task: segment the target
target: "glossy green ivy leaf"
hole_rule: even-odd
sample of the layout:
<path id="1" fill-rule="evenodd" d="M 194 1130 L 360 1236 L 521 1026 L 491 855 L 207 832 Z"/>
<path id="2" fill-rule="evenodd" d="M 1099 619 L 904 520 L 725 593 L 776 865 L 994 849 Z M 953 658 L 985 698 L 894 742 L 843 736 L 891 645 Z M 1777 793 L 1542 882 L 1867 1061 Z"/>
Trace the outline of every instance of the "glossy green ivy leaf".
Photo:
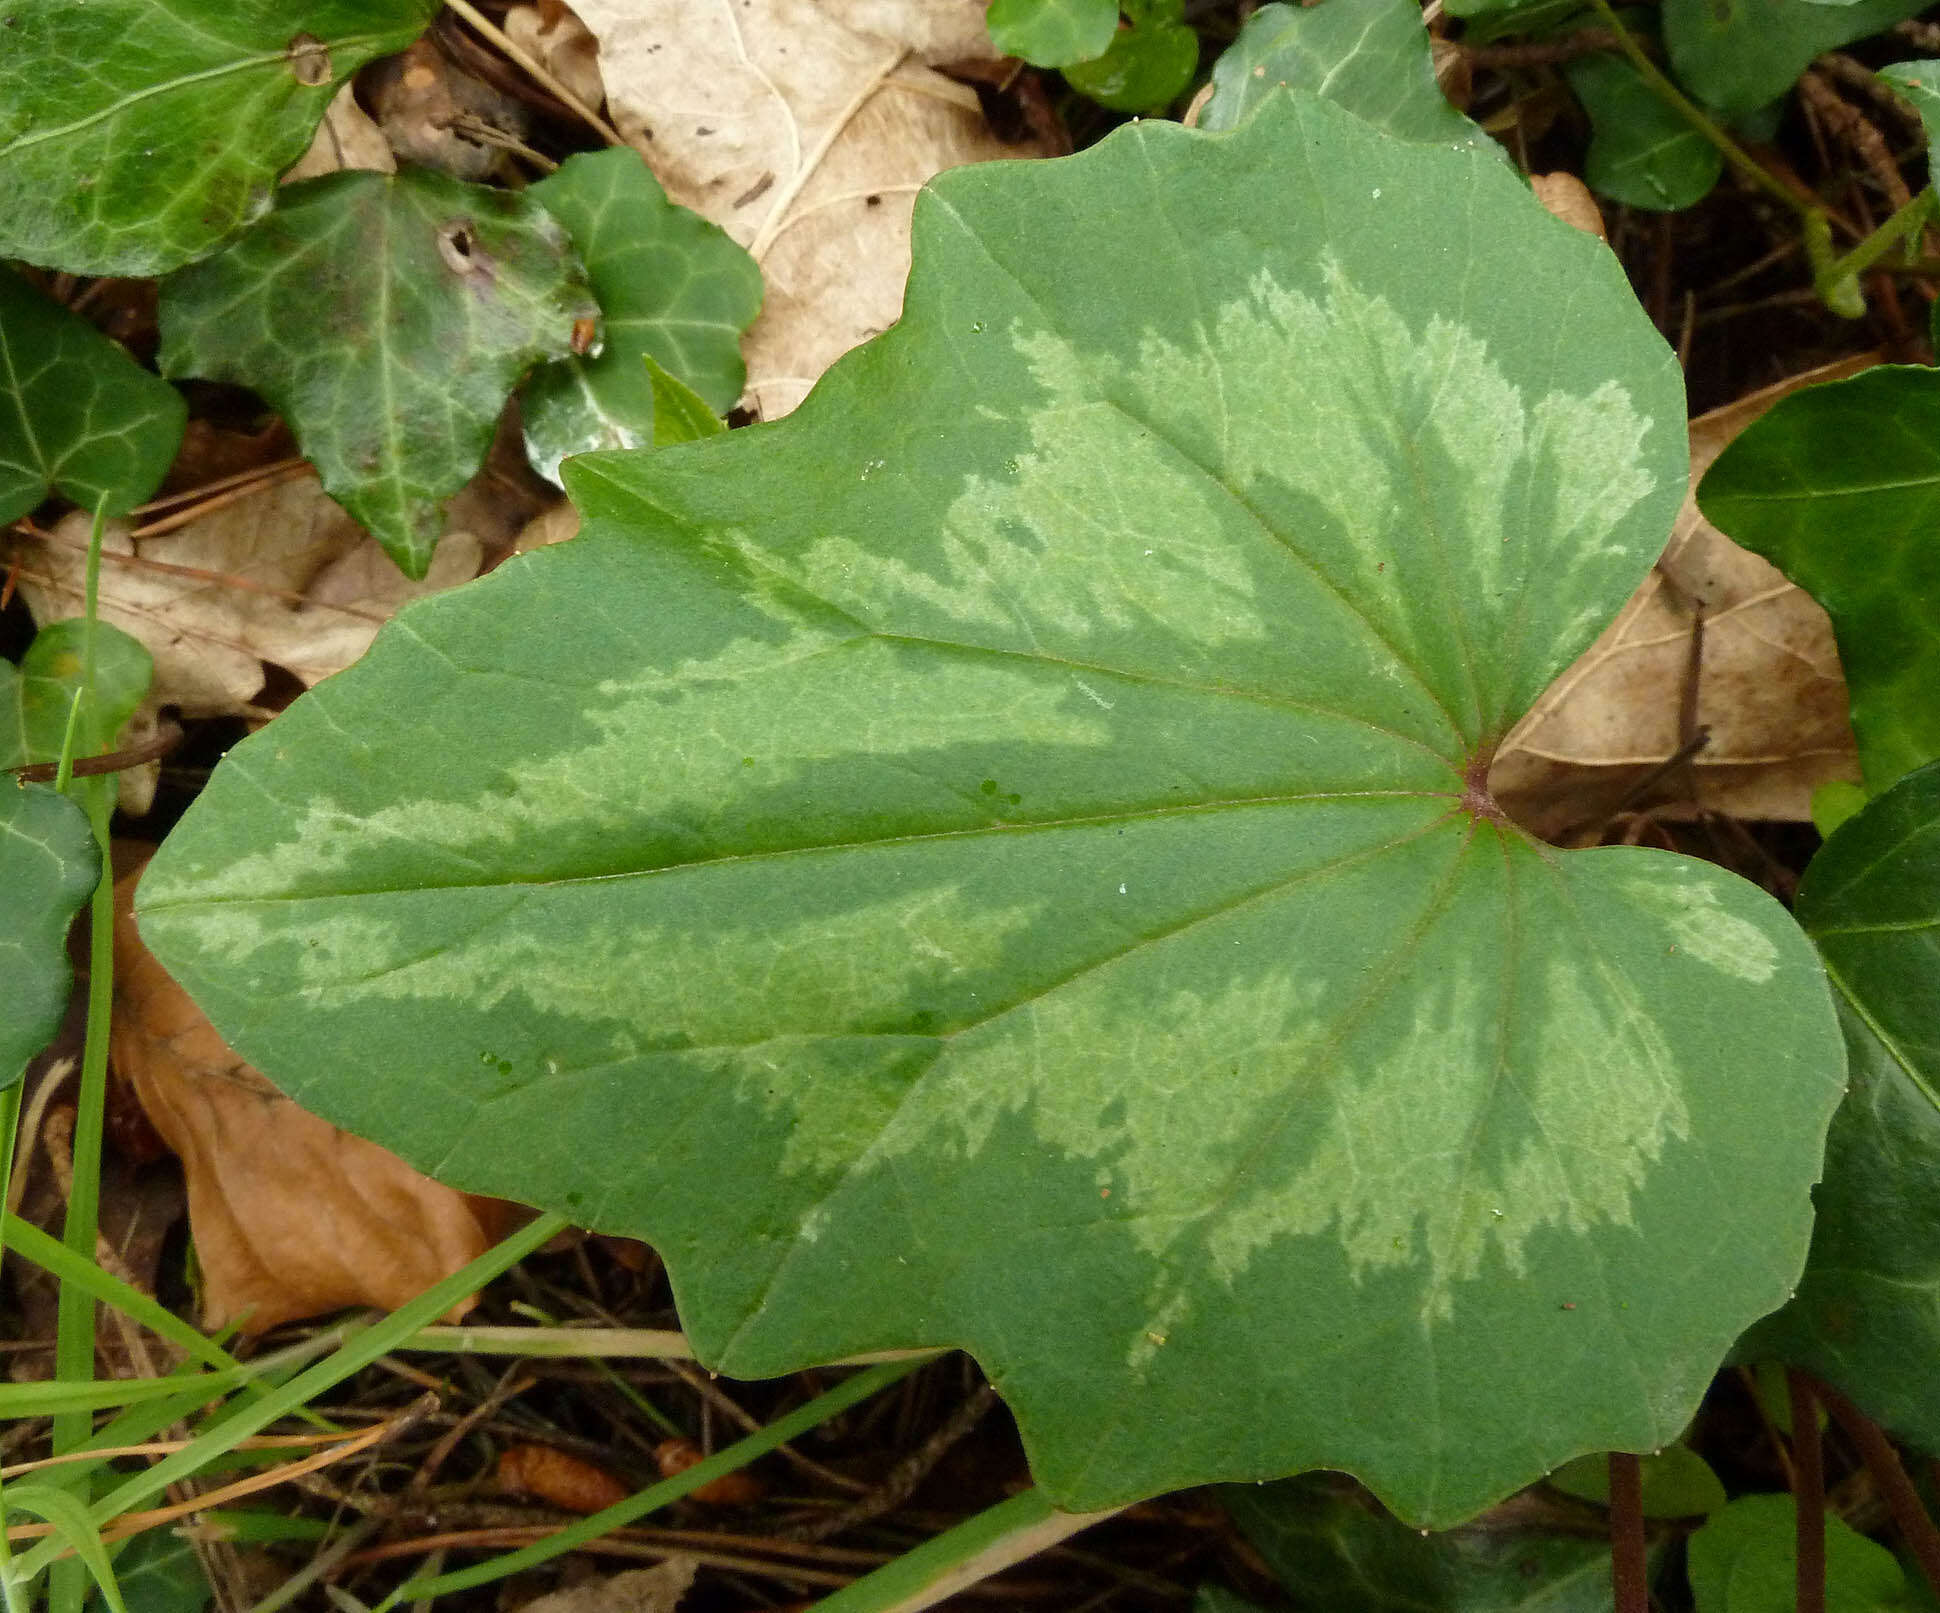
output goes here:
<path id="1" fill-rule="evenodd" d="M 1678 1443 L 1639 1457 L 1644 1517 L 1670 1519 L 1709 1515 L 1725 1506 L 1727 1498 L 1722 1482 L 1707 1462 L 1688 1446 Z M 1603 1506 L 1610 1505 L 1609 1453 L 1592 1453 L 1565 1465 L 1549 1475 L 1548 1484 L 1564 1493 Z"/>
<path id="2" fill-rule="evenodd" d="M 1795 1613 L 1796 1513 L 1792 1496 L 1782 1493 L 1750 1495 L 1737 1499 L 1692 1535 L 1687 1545 L 1687 1568 L 1697 1613 Z M 1827 1613 L 1881 1613 L 1909 1607 L 1905 1575 L 1891 1553 L 1828 1512 L 1825 1523 Z"/>
<path id="3" fill-rule="evenodd" d="M 1482 788 L 1490 749 L 1635 588 L 1659 552 L 1687 473 L 1680 374 L 1605 247 L 1551 218 L 1495 158 L 1392 140 L 1328 103 L 1284 95 L 1225 137 L 1140 122 L 1074 159 L 957 170 L 919 198 L 904 320 L 842 361 L 786 421 L 663 452 L 581 456 L 566 468 L 584 532 L 403 613 L 363 659 L 233 751 L 143 881 L 144 933 L 241 1053 L 307 1104 L 455 1180 L 647 1235 L 668 1261 L 688 1332 L 711 1367 L 756 1376 L 877 1347 L 961 1343 L 987 1365 L 1019 1419 L 1040 1485 L 1080 1509 L 1206 1480 L 1346 1467 L 1413 1522 L 1453 1522 L 1586 1449 L 1653 1448 L 1678 1434 L 1728 1342 L 1794 1282 L 1843 1054 L 1816 956 L 1777 903 L 1717 868 L 1645 849 L 1554 852 L 1505 823 Z"/>
<path id="4" fill-rule="evenodd" d="M 422 169 L 395 175 L 344 171 L 284 188 L 274 210 L 221 253 L 169 277 L 161 289 L 162 369 L 169 375 L 206 377 L 251 386 L 285 417 L 328 492 L 372 532 L 407 576 L 422 579 L 443 526 L 442 505 L 479 468 L 509 391 L 533 363 L 570 353 L 575 322 L 598 315 L 582 270 L 552 215 L 531 198 L 467 184 Z"/>
<path id="5" fill-rule="evenodd" d="M 535 469 L 555 481 L 561 459 L 590 449 L 644 446 L 655 442 L 655 389 L 642 359 L 649 356 L 719 415 L 735 405 L 746 377 L 739 341 L 762 305 L 762 277 L 752 258 L 717 226 L 670 201 L 636 152 L 620 147 L 571 157 L 551 176 L 527 190 L 564 226 L 586 269 L 601 309 L 604 345 L 596 357 L 570 356 L 539 368 L 524 384 L 520 399 L 528 452 Z"/>
<path id="6" fill-rule="evenodd" d="M 175 389 L 135 363 L 119 345 L 0 265 L 0 525 L 25 515 L 54 491 L 91 512 L 105 499 L 107 514 L 120 516 L 149 496 L 167 473 L 186 424 L 186 406 Z"/>
<path id="7" fill-rule="evenodd" d="M 1129 113 L 1148 113 L 1163 109 L 1186 90 L 1198 66 L 1199 50 L 1197 34 L 1183 22 L 1183 0 L 1125 0 L 1124 9 L 1129 25 L 1115 32 L 1105 52 L 1095 59 L 1066 66 L 1063 77 L 1080 93 L 1108 108 Z"/>
<path id="8" fill-rule="evenodd" d="M 1828 610 L 1850 694 L 1852 720 L 1868 789 L 1877 794 L 1909 770 L 1940 756 L 1940 619 L 1930 606 L 1940 587 L 1940 370 L 1922 366 L 1880 366 L 1847 379 L 1800 390 L 1783 399 L 1731 442 L 1702 478 L 1697 500 L 1704 515 L 1740 544 L 1766 557 Z"/>
<path id="9" fill-rule="evenodd" d="M 1745 1339 L 1740 1354 L 1789 1361 L 1830 1380 L 1876 1417 L 1930 1451 L 1940 1451 L 1940 1401 L 1930 1364 L 1940 1353 L 1940 1010 L 1940 762 L 1915 771 L 1847 822 L 1812 861 L 1798 893 L 1797 916 L 1820 948 L 1843 998 L 1841 1012 L 1850 1055 L 1851 1089 L 1832 1124 L 1811 1252 L 1796 1299 Z"/>
<path id="10" fill-rule="evenodd" d="M 1111 46 L 1119 21 L 1118 0 L 992 0 L 987 16 L 987 28 L 994 46 L 1005 55 L 1014 56 L 1041 67 L 1060 68 L 1097 59 Z"/>
<path id="11" fill-rule="evenodd" d="M 213 1590 L 199 1560 L 195 1544 L 172 1529 L 153 1529 L 134 1537 L 118 1550 L 113 1567 L 126 1613 L 202 1613 L 213 1598 Z M 107 1606 L 97 1592 L 88 1598 L 88 1613 Z"/>
<path id="12" fill-rule="evenodd" d="M 1323 95 L 1391 135 L 1410 140 L 1476 148 L 1500 155 L 1501 147 L 1447 101 L 1436 80 L 1420 8 L 1410 0 L 1323 0 L 1312 8 L 1273 2 L 1255 12 L 1212 69 L 1214 92 L 1201 112 L 1200 127 L 1215 131 L 1235 128 L 1279 85 Z"/>
<path id="13" fill-rule="evenodd" d="M 84 622 L 73 619 L 50 624 L 39 631 L 18 667 L 0 661 L 0 767 L 55 761 L 60 753 L 83 672 Z M 117 735 L 144 699 L 152 679 L 153 661 L 143 644 L 108 623 L 96 624 L 94 704 L 77 722 L 75 754 L 78 758 L 111 749 Z"/>
<path id="14" fill-rule="evenodd" d="M 1608 1613 L 1611 1603 L 1610 1552 L 1602 1542 L 1523 1529 L 1482 1526 L 1424 1535 L 1374 1507 L 1332 1479 L 1313 1475 L 1269 1485 L 1223 1488 L 1218 1497 L 1300 1608 L 1351 1610 L 1355 1613 Z"/>
<path id="15" fill-rule="evenodd" d="M 1717 147 L 1698 133 L 1651 89 L 1631 63 L 1613 54 L 1580 57 L 1566 66 L 1566 76 L 1592 123 L 1592 137 L 1585 157 L 1584 180 L 1598 193 L 1620 203 L 1651 210 L 1673 211 L 1693 206 L 1711 190 L 1722 173 L 1723 159 Z"/>
<path id="16" fill-rule="evenodd" d="M 1662 19 L 1664 37 L 1676 79 L 1690 93 L 1728 118 L 1746 116 L 1785 96 L 1817 55 L 1882 31 L 1924 9 L 1923 0 L 1861 0 L 1845 5 L 1816 4 L 1809 0 L 1663 0 Z"/>
<path id="17" fill-rule="evenodd" d="M 29 1061 L 50 1041 L 61 1023 L 72 983 L 65 938 L 74 916 L 93 890 L 99 875 L 98 852 L 87 817 L 77 803 L 40 784 L 21 785 L 0 774 L 0 889 L 8 893 L 0 908 L 0 978 L 8 983 L 0 1009 L 0 1090 L 19 1082 Z"/>
<path id="18" fill-rule="evenodd" d="M 8 0 L 0 62 L 0 255 L 83 274 L 159 275 L 206 254 L 271 206 L 274 177 L 302 154 L 335 91 L 364 61 L 405 48 L 438 9 L 430 0 L 312 0 L 300 7 L 248 0 Z"/>
<path id="19" fill-rule="evenodd" d="M 728 428 L 699 396 L 661 366 L 649 355 L 643 355 L 643 364 L 650 378 L 654 405 L 653 445 L 662 448 L 722 434 Z"/>
<path id="20" fill-rule="evenodd" d="M 1918 111 L 1928 136 L 1929 175 L 1940 175 L 1940 62 L 1929 60 L 1911 60 L 1880 68 L 1879 75 L 1911 102 Z"/>

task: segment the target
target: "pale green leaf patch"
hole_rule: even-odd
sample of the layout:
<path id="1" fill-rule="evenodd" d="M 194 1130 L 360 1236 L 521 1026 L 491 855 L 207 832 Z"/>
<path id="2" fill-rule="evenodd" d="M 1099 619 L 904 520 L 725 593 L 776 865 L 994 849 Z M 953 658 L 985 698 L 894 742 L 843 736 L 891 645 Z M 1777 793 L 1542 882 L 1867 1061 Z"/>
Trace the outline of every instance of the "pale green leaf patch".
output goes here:
<path id="1" fill-rule="evenodd" d="M 695 1347 L 720 1370 L 762 1375 L 867 1349 L 959 1343 L 983 1361 L 1018 1416 L 1040 1485 L 1081 1511 L 1200 1481 L 1345 1467 L 1413 1522 L 1452 1522 L 1584 1451 L 1657 1446 L 1677 1435 L 1729 1341 L 1795 1281 L 1843 1056 L 1822 973 L 1792 921 L 1762 893 L 1710 866 L 1634 848 L 1561 854 L 1507 824 L 1485 789 L 1492 747 L 1632 591 L 1659 551 L 1687 477 L 1680 377 L 1605 249 L 1550 218 L 1494 156 L 1394 141 L 1325 102 L 1280 95 L 1229 136 L 1137 124 L 1076 159 L 947 174 L 919 200 L 904 321 L 843 361 L 786 421 L 650 453 L 583 455 L 564 473 L 587 530 L 400 616 L 363 660 L 236 750 L 144 880 L 143 933 L 238 1048 L 301 1101 L 452 1179 L 650 1237 L 666 1258 Z"/>

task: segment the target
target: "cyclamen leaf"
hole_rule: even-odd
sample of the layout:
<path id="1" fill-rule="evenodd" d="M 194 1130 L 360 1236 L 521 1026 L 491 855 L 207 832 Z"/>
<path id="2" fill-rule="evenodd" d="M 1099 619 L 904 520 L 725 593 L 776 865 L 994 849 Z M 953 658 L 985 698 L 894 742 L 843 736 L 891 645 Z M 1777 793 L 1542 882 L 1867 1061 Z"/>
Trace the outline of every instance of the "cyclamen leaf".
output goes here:
<path id="1" fill-rule="evenodd" d="M 1620 203 L 1656 211 L 1674 211 L 1693 206 L 1711 190 L 1722 173 L 1723 158 L 1718 148 L 1656 94 L 1631 64 L 1612 54 L 1579 58 L 1564 70 L 1592 123 L 1592 138 L 1585 158 L 1584 179 L 1597 192 Z"/>
<path id="2" fill-rule="evenodd" d="M 76 912 L 92 891 L 99 875 L 98 850 L 82 807 L 43 784 L 24 785 L 0 775 L 0 889 L 8 893 L 0 908 L 0 978 L 7 982 L 4 1006 L 0 1006 L 0 1091 L 20 1081 L 29 1061 L 52 1039 L 64 1016 L 72 978 L 66 947 L 67 932 Z"/>
<path id="3" fill-rule="evenodd" d="M 1118 0 L 992 0 L 987 17 L 987 28 L 994 46 L 1001 52 L 1042 67 L 1065 67 L 1101 56 L 1112 44 L 1119 18 Z"/>
<path id="4" fill-rule="evenodd" d="M 104 501 L 108 515 L 124 514 L 151 494 L 168 472 L 186 423 L 186 405 L 173 387 L 140 367 L 116 343 L 0 265 L 0 523 L 14 521 L 54 492 L 91 511 Z"/>
<path id="5" fill-rule="evenodd" d="M 348 171 L 285 187 L 273 212 L 220 254 L 169 277 L 161 290 L 162 370 L 250 385 L 284 416 L 330 495 L 369 530 L 408 577 L 422 579 L 443 526 L 442 505 L 479 467 L 508 394 L 532 363 L 569 354 L 575 322 L 599 313 L 560 226 L 535 200 L 411 169 L 396 176 Z"/>
<path id="6" fill-rule="evenodd" d="M 1419 7 L 1410 0 L 1323 0 L 1311 8 L 1272 2 L 1256 11 L 1212 69 L 1214 92 L 1201 113 L 1200 127 L 1216 131 L 1237 127 L 1279 85 L 1319 93 L 1398 138 L 1475 148 L 1500 156 L 1502 148 L 1448 102 L 1435 79 L 1428 36 Z"/>
<path id="7" fill-rule="evenodd" d="M 1729 118 L 1747 117 L 1787 94 L 1807 67 L 1822 53 L 1879 32 L 1925 9 L 1923 0 L 1860 0 L 1844 5 L 1817 4 L 1809 0 L 1663 0 L 1662 21 L 1665 42 L 1677 80 L 1699 100 Z"/>
<path id="8" fill-rule="evenodd" d="M 1736 438 L 1706 472 L 1696 493 L 1702 514 L 1736 541 L 1768 559 L 1827 609 L 1850 693 L 1853 727 L 1867 786 L 1875 795 L 1915 767 L 1940 757 L 1940 624 L 1929 604 L 1940 590 L 1940 544 L 1933 538 L 1940 519 L 1940 370 L 1922 366 L 1879 366 L 1843 380 L 1803 389 L 1783 399 Z"/>
<path id="9" fill-rule="evenodd" d="M 1736 1499 L 1691 1536 L 1687 1549 L 1688 1571 L 1697 1613 L 1792 1613 L 1796 1602 L 1796 1509 L 1790 1494 L 1756 1494 Z M 1906 1577 L 1890 1551 L 1856 1532 L 1834 1513 L 1825 1518 L 1826 1613 L 1876 1613 L 1908 1606 Z"/>
<path id="10" fill-rule="evenodd" d="M 679 449 L 581 457 L 565 473 L 587 530 L 402 614 L 363 659 L 233 751 L 143 881 L 143 933 L 236 1047 L 300 1101 L 466 1186 L 549 1203 L 657 1244 L 701 1357 L 745 1376 L 886 1346 L 961 1344 L 983 1361 L 1017 1415 L 1041 1487 L 1080 1510 L 1211 1479 L 1346 1467 L 1414 1523 L 1451 1523 L 1586 1449 L 1651 1447 L 1677 1435 L 1728 1342 L 1795 1280 L 1843 1052 L 1815 956 L 1778 904 L 1720 869 L 1644 849 L 1554 852 L 1505 823 L 1482 787 L 1491 747 L 1625 599 L 1659 552 L 1687 473 L 1680 375 L 1605 248 L 1551 218 L 1494 158 L 1392 141 L 1335 106 L 1283 96 L 1223 138 L 1148 121 L 1071 160 L 956 170 L 920 196 L 903 322 L 842 361 L 787 420 Z"/>
<path id="11" fill-rule="evenodd" d="M 1740 1354 L 1797 1364 L 1833 1382 L 1876 1417 L 1929 1451 L 1940 1450 L 1940 1402 L 1930 1365 L 1940 1348 L 1940 1026 L 1940 762 L 1912 772 L 1840 829 L 1815 858 L 1798 890 L 1797 917 L 1820 948 L 1842 997 L 1841 1016 L 1850 1054 L 1851 1090 L 1832 1122 L 1810 1256 L 1795 1300 L 1747 1336 Z"/>
<path id="12" fill-rule="evenodd" d="M 527 192 L 563 224 L 584 263 L 602 311 L 605 343 L 597 357 L 571 356 L 540 368 L 526 382 L 520 398 L 528 451 L 534 469 L 555 481 L 562 458 L 592 449 L 647 446 L 655 441 L 655 389 L 642 359 L 650 356 L 718 415 L 736 404 L 746 375 L 739 340 L 760 309 L 764 284 L 754 260 L 719 227 L 669 200 L 636 152 L 618 147 L 575 156 Z"/>
<path id="13" fill-rule="evenodd" d="M 265 0 L 9 0 L 0 66 L 0 255 L 83 274 L 160 275 L 205 254 L 270 207 L 275 176 L 301 156 L 336 89 L 369 59 L 400 50 L 422 31 L 437 8 L 428 0 L 310 0 L 300 8 Z"/>

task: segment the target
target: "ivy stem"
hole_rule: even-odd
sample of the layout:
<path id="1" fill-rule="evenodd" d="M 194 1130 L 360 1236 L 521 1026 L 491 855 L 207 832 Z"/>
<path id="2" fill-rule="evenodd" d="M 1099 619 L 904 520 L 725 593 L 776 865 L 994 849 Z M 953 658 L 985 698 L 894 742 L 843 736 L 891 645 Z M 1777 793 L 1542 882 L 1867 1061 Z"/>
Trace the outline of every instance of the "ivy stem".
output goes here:
<path id="1" fill-rule="evenodd" d="M 1610 1518 L 1613 1588 L 1615 1613 L 1650 1613 L 1640 1462 L 1635 1454 L 1614 1451 L 1609 1454 Z"/>
<path id="2" fill-rule="evenodd" d="M 1940 1532 L 1922 1504 L 1898 1454 L 1880 1427 L 1841 1393 L 1821 1381 L 1813 1383 L 1812 1390 L 1857 1447 L 1878 1488 L 1887 1503 L 1904 1540 L 1936 1594 L 1940 1594 Z"/>
<path id="3" fill-rule="evenodd" d="M 1796 1518 L 1796 1613 L 1826 1613 L 1825 1498 L 1822 1444 L 1818 1424 L 1818 1407 L 1809 1378 L 1794 1368 L 1787 1371 L 1790 1408 Z"/>
<path id="4" fill-rule="evenodd" d="M 1935 210 L 1935 193 L 1930 186 L 1913 197 L 1844 255 L 1822 265 L 1815 265 L 1815 285 L 1828 305 L 1838 312 L 1844 311 L 1839 298 L 1857 299 L 1857 277 L 1872 267 L 1899 243 L 1924 227 Z M 1863 300 L 1857 305 L 1863 313 Z"/>

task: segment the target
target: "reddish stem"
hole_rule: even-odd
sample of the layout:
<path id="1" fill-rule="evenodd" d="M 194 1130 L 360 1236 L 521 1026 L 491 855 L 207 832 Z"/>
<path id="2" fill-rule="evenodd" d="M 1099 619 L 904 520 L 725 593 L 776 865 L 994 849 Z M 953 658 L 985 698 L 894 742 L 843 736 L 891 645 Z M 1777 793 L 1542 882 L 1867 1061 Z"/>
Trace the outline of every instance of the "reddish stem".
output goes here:
<path id="1" fill-rule="evenodd" d="M 1650 1613 L 1640 1464 L 1637 1455 L 1613 1451 L 1609 1456 L 1611 1544 L 1615 1613 Z"/>
<path id="2" fill-rule="evenodd" d="M 1895 1519 L 1904 1540 L 1936 1595 L 1940 1595 L 1940 1531 L 1921 1502 L 1896 1450 L 1880 1428 L 1841 1393 L 1820 1381 L 1813 1384 L 1813 1392 L 1854 1442 Z"/>
<path id="3" fill-rule="evenodd" d="M 1818 1409 L 1810 1380 L 1795 1368 L 1787 1371 L 1792 1430 L 1793 1484 L 1796 1507 L 1796 1613 L 1826 1613 L 1825 1557 L 1825 1497 L 1822 1447 L 1818 1425 Z"/>

